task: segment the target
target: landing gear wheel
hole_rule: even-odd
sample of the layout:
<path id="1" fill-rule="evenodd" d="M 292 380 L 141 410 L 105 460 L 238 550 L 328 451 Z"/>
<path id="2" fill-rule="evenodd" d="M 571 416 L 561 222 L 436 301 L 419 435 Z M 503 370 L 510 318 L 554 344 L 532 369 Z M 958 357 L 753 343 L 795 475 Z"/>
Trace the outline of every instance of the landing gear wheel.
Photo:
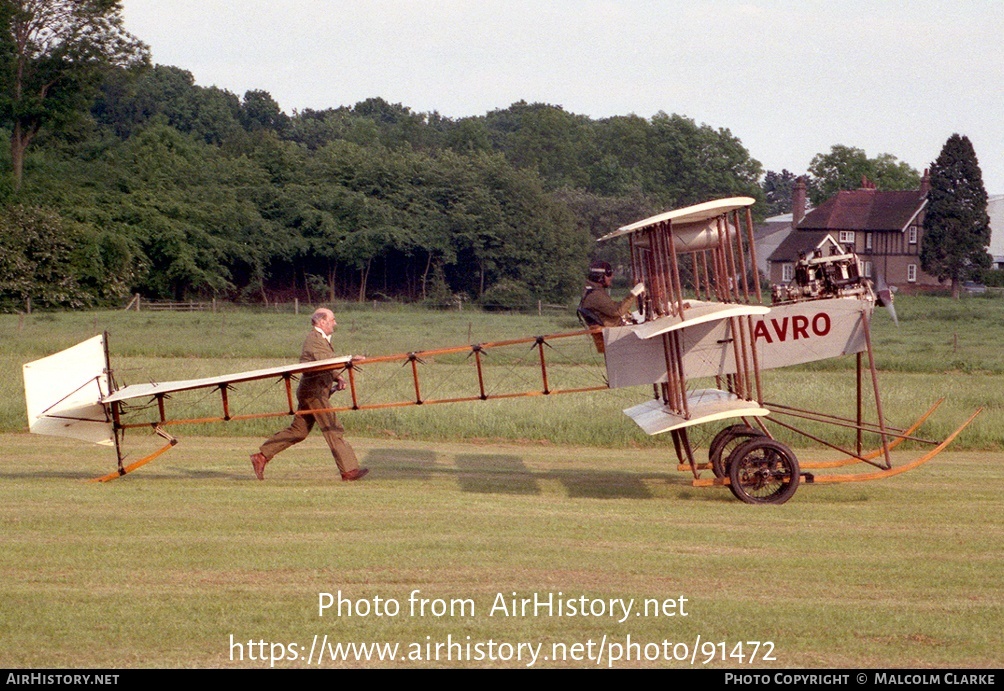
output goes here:
<path id="1" fill-rule="evenodd" d="M 741 501 L 752 504 L 780 504 L 790 499 L 798 488 L 800 474 L 798 462 L 793 452 L 785 445 L 765 437 L 748 440 L 734 450 L 730 458 L 729 478 L 731 491 Z"/>
<path id="2" fill-rule="evenodd" d="M 729 476 L 728 462 L 731 454 L 738 446 L 752 438 L 765 436 L 762 431 L 743 424 L 738 424 L 724 428 L 714 437 L 709 447 L 709 458 L 715 478 L 724 478 Z"/>

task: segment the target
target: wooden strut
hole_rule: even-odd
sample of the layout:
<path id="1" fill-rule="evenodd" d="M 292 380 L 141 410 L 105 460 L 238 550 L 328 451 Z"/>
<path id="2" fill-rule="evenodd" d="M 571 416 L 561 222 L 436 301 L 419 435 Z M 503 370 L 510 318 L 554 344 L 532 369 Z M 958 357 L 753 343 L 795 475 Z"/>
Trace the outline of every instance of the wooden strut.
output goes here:
<path id="1" fill-rule="evenodd" d="M 735 361 L 735 372 L 734 376 L 735 388 L 735 392 L 740 398 L 749 399 L 746 393 L 741 364 L 740 348 L 742 347 L 741 338 L 736 327 L 737 317 L 729 317 L 728 322 L 729 328 Z"/>
<path id="2" fill-rule="evenodd" d="M 689 420 L 691 416 L 687 399 L 686 382 L 683 366 L 683 358 L 682 335 L 682 331 L 671 331 L 672 340 L 675 342 L 675 357 L 678 379 L 682 392 L 681 396 L 682 400 L 684 417 Z"/>
<path id="3" fill-rule="evenodd" d="M 888 448 L 888 440 L 884 425 L 884 418 L 880 395 L 877 375 L 877 371 L 874 359 L 872 344 L 870 333 L 870 315 L 866 312 L 862 312 L 862 323 L 865 340 L 869 366 L 873 386 L 877 417 L 883 444 L 884 453 L 886 464 L 886 469 L 891 469 L 892 466 Z"/>
<path id="4" fill-rule="evenodd" d="M 487 398 L 484 381 L 481 357 L 482 348 L 480 344 L 476 344 L 472 349 L 475 358 L 479 387 L 479 400 L 486 400 Z"/>
<path id="5" fill-rule="evenodd" d="M 752 221 L 751 209 L 747 206 L 746 213 L 746 223 L 750 252 L 752 269 L 755 279 L 754 281 L 756 300 L 758 304 L 762 304 L 759 275 L 754 238 L 753 219 Z"/>
<path id="6" fill-rule="evenodd" d="M 665 265 L 665 258 L 662 240 L 662 225 L 660 224 L 649 232 L 651 249 L 650 254 L 655 271 L 654 275 L 656 279 L 657 297 L 657 310 L 659 315 L 672 314 L 671 305 L 672 298 L 671 294 L 672 290 L 671 284 L 668 280 L 668 272 Z"/>
<path id="7" fill-rule="evenodd" d="M 738 248 L 740 275 L 744 300 L 748 305 L 750 302 L 750 295 L 748 286 L 746 266 L 746 260 L 743 245 L 739 213 L 738 210 L 734 214 L 734 221 L 736 232 L 736 243 Z"/>
<path id="8" fill-rule="evenodd" d="M 773 413 L 814 421 L 857 430 L 859 432 L 866 432 L 878 434 L 882 431 L 876 423 L 862 421 L 858 422 L 832 414 L 802 409 L 771 402 L 766 402 L 765 406 L 771 409 Z M 884 431 L 891 436 L 899 438 L 904 438 L 903 430 L 897 428 L 886 426 Z M 906 435 L 906 440 L 935 445 L 940 442 Z"/>
<path id="9" fill-rule="evenodd" d="M 671 264 L 671 277 L 676 295 L 676 300 L 677 304 L 675 310 L 681 321 L 686 319 L 684 312 L 684 299 L 679 270 L 679 263 L 676 248 L 675 238 L 673 233 L 671 221 L 666 221 L 666 238 L 669 245 Z"/>
<path id="10" fill-rule="evenodd" d="M 859 351 L 856 355 L 856 422 L 860 425 L 863 419 L 863 405 L 862 382 L 862 355 Z M 863 442 L 861 429 L 859 428 L 856 435 L 856 451 L 859 456 L 862 454 L 862 446 Z"/>
<path id="11" fill-rule="evenodd" d="M 543 348 L 545 343 L 543 335 L 536 338 L 537 349 L 538 348 L 542 380 L 543 385 L 542 394 L 547 395 L 550 393 L 548 385 L 547 373 L 546 368 L 544 352 Z"/>
<path id="12" fill-rule="evenodd" d="M 901 444 L 922 426 L 944 401 L 944 398 L 940 398 L 908 428 L 888 445 L 890 451 Z M 860 462 L 858 458 L 851 456 L 845 458 L 831 461 L 805 462 L 800 462 L 800 467 L 806 469 L 825 469 L 845 466 Z M 884 453 L 883 448 L 879 447 L 867 453 L 859 453 L 858 456 L 869 460 L 873 460 Z"/>
<path id="13" fill-rule="evenodd" d="M 773 423 L 779 425 L 784 428 L 801 435 L 811 440 L 846 454 L 853 456 L 859 460 L 873 465 L 878 468 L 883 467 L 869 459 L 858 456 L 847 450 L 839 446 L 798 428 L 793 425 L 774 419 Z M 885 436 L 883 436 L 883 450 L 887 459 L 889 459 L 888 448 L 888 442 Z M 887 468 L 891 467 L 891 463 L 885 467 Z"/>
<path id="14" fill-rule="evenodd" d="M 415 394 L 415 404 L 420 406 L 423 402 L 421 397 L 418 372 L 417 369 L 417 364 L 420 360 L 415 353 L 410 353 L 408 357 L 412 370 Z"/>
<path id="15" fill-rule="evenodd" d="M 679 430 L 678 430 L 684 453 L 695 478 L 699 476 L 689 438 L 688 429 L 685 427 Z"/>
<path id="16" fill-rule="evenodd" d="M 287 397 L 288 409 L 288 414 L 293 414 L 295 410 L 291 384 L 291 374 L 283 374 L 284 386 Z M 350 370 L 350 378 L 351 376 L 351 368 Z"/>
<path id="17" fill-rule="evenodd" d="M 681 410 L 676 384 L 676 369 L 673 362 L 670 347 L 670 334 L 667 332 L 662 334 L 661 338 L 663 347 L 664 359 L 667 375 L 667 386 L 668 396 L 664 403 L 669 406 L 673 412 L 680 414 Z"/>
<path id="18" fill-rule="evenodd" d="M 348 371 L 350 391 L 352 402 L 352 410 L 358 410 L 359 408 L 354 375 L 355 367 L 350 365 L 347 369 Z M 293 413 L 292 403 L 290 400 L 290 413 Z"/>

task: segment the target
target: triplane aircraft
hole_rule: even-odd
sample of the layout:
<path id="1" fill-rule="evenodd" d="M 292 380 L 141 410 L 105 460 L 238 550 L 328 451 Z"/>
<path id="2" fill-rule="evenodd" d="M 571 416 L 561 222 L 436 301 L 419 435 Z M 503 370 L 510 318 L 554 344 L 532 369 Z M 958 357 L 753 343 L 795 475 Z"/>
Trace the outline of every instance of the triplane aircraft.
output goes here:
<path id="1" fill-rule="evenodd" d="M 652 398 L 623 411 L 650 436 L 669 432 L 680 470 L 691 472 L 695 487 L 726 485 L 738 499 L 752 504 L 784 503 L 801 484 L 882 479 L 915 468 L 937 455 L 979 415 L 979 409 L 942 442 L 913 436 L 940 404 L 939 400 L 906 429 L 889 426 L 883 414 L 871 337 L 871 320 L 877 297 L 854 252 L 802 258 L 796 266 L 794 282 L 772 290 L 772 306 L 764 305 L 757 273 L 751 207 L 755 199 L 736 196 L 667 212 L 623 227 L 601 238 L 601 242 L 623 237 L 629 239 L 632 278 L 646 287 L 632 323 L 604 328 L 588 310 L 579 310 L 588 330 L 367 358 L 349 356 L 208 378 L 117 386 L 110 363 L 106 335 L 98 336 L 59 353 L 23 366 L 30 432 L 66 436 L 116 447 L 117 470 L 96 480 L 109 481 L 150 462 L 177 442 L 165 429 L 171 425 L 241 420 L 319 412 L 295 410 L 292 379 L 305 373 L 332 369 L 346 375 L 351 403 L 328 410 L 341 411 L 574 393 L 625 387 L 651 386 Z M 762 371 L 846 355 L 856 356 L 856 411 L 851 417 L 801 409 L 766 399 Z M 605 363 L 605 381 L 597 386 L 553 387 L 546 352 L 559 340 L 594 336 Z M 483 359 L 493 352 L 514 347 L 525 348 L 539 365 L 540 379 L 531 387 L 501 391 L 491 385 Z M 423 396 L 422 364 L 433 357 L 466 354 L 469 388 L 463 394 L 438 397 Z M 410 370 L 409 394 L 392 400 L 364 400 L 362 371 L 395 362 Z M 283 385 L 285 409 L 244 413 L 233 410 L 230 393 L 240 385 L 261 380 Z M 219 392 L 216 415 L 169 418 L 166 404 L 173 394 L 198 390 Z M 779 427 L 841 452 L 841 459 L 800 464 L 792 450 L 773 436 Z M 126 430 L 150 428 L 167 442 L 157 451 L 126 465 L 122 447 Z M 797 427 L 798 419 L 855 430 L 856 441 L 850 450 Z M 889 451 L 908 440 L 929 445 L 933 448 L 912 462 L 893 467 Z M 697 462 L 690 433 L 697 425 L 720 427 L 708 446 L 708 462 Z M 873 465 L 870 472 L 823 474 L 807 472 L 855 464 Z M 871 390 L 875 420 L 865 420 L 865 389 Z M 877 439 L 877 449 L 863 450 L 864 435 Z"/>

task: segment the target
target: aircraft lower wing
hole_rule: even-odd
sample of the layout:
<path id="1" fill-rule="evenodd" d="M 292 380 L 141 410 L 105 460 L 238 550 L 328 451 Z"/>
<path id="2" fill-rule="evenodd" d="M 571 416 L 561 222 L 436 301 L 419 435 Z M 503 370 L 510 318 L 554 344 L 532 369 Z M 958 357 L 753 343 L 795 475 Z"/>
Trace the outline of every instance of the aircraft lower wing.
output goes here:
<path id="1" fill-rule="evenodd" d="M 679 415 L 670 410 L 659 400 L 651 400 L 623 411 L 650 436 L 694 425 L 739 417 L 769 415 L 770 411 L 753 402 L 741 399 L 734 394 L 716 389 L 698 389 L 688 393 L 687 402 L 690 413 L 689 417 Z"/>
<path id="2" fill-rule="evenodd" d="M 132 399 L 153 397 L 177 392 L 226 386 L 232 384 L 276 378 L 296 374 L 343 369 L 352 361 L 353 356 L 340 356 L 340 357 L 306 363 L 301 363 L 200 379 L 145 383 L 126 386 L 102 398 L 100 402 L 105 404 Z"/>
<path id="3" fill-rule="evenodd" d="M 23 372 L 29 431 L 38 434 L 73 438 L 104 445 L 115 445 L 115 436 L 111 410 L 113 403 L 142 398 L 150 399 L 176 392 L 212 388 L 223 388 L 237 383 L 285 377 L 312 372 L 344 369 L 352 362 L 353 356 L 343 356 L 320 361 L 294 364 L 200 379 L 134 384 L 113 391 L 109 378 L 105 335 L 99 335 L 56 354 L 24 364 Z"/>

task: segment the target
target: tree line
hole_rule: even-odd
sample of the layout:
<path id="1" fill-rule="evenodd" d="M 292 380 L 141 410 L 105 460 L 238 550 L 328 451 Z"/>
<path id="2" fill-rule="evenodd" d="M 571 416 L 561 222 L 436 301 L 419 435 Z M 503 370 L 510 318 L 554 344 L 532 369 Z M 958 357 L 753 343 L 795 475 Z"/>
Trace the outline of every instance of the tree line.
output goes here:
<path id="1" fill-rule="evenodd" d="M 0 128 L 11 145 L 0 161 L 7 173 L 0 181 L 0 309 L 23 309 L 30 298 L 36 308 L 113 304 L 135 291 L 148 298 L 220 298 L 256 302 L 279 300 L 400 299 L 441 303 L 463 299 L 516 308 L 540 300 L 565 303 L 579 293 L 586 265 L 593 257 L 626 264 L 625 246 L 596 246 L 595 239 L 616 227 L 662 210 L 724 196 L 747 195 L 766 202 L 755 207 L 761 218 L 790 204 L 791 172 L 766 172 L 728 129 L 711 127 L 676 113 L 591 119 L 549 104 L 519 102 L 477 117 L 451 118 L 374 98 L 351 105 L 286 114 L 266 90 L 248 90 L 242 97 L 217 87 L 201 87 L 184 68 L 150 64 L 148 48 L 122 28 L 120 1 L 0 0 Z M 812 160 L 810 185 L 813 195 L 859 185 L 862 164 L 883 188 L 916 185 L 918 173 L 888 154 L 869 160 L 861 150 L 837 146 Z"/>
<path id="2" fill-rule="evenodd" d="M 382 297 L 442 301 L 454 296 L 511 306 L 538 300 L 562 302 L 577 294 L 597 236 L 659 209 L 725 195 L 758 193 L 761 168 L 734 136 L 678 115 L 630 116 L 592 120 L 552 105 L 519 103 L 478 117 L 451 119 L 373 98 L 351 106 L 286 114 L 266 91 L 248 91 L 242 98 L 219 88 L 197 86 L 191 73 L 176 67 L 140 65 L 110 68 L 96 86 L 91 107 L 56 127 L 40 128 L 24 163 L 23 184 L 9 179 L 1 190 L 7 228 L 1 251 L 21 255 L 18 281 L 5 269 L 2 290 L 9 309 L 32 293 L 37 306 L 102 303 L 135 291 L 152 298 L 186 298 L 212 295 L 241 300 L 369 298 Z M 68 279 L 60 291 L 48 290 L 50 265 L 63 266 Z M 25 252 L 23 239 L 31 234 L 47 236 L 49 245 Z M 13 170 L 13 156 L 0 163 Z"/>

